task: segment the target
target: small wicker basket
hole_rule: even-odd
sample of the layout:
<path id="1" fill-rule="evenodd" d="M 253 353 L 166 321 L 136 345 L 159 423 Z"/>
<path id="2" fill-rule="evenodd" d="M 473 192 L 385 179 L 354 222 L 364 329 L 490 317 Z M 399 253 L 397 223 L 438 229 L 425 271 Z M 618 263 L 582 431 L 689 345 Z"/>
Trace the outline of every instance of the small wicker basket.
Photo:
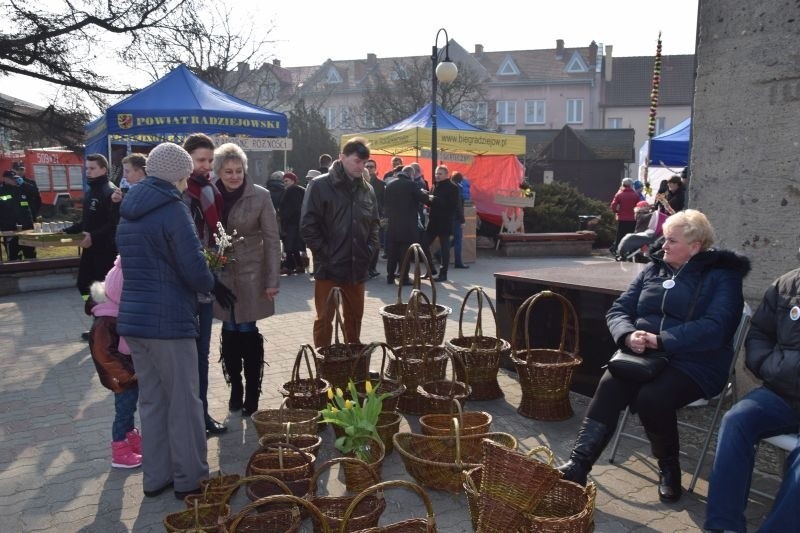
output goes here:
<path id="1" fill-rule="evenodd" d="M 290 429 L 296 434 L 316 434 L 318 429 L 319 410 L 310 409 L 291 409 L 286 407 L 288 398 L 284 398 L 279 409 L 266 409 L 257 411 L 250 416 L 253 422 L 259 437 L 269 434 L 288 434 Z"/>
<path id="2" fill-rule="evenodd" d="M 432 504 L 426 492 L 418 485 L 402 480 L 391 480 L 374 485 L 359 493 L 345 512 L 342 528 L 343 531 L 350 531 L 349 524 L 352 515 L 357 512 L 362 501 L 375 492 L 380 492 L 392 487 L 401 487 L 414 491 L 421 499 L 426 510 L 426 516 L 418 518 L 409 518 L 396 523 L 361 530 L 357 533 L 436 533 L 436 522 Z"/>
<path id="3" fill-rule="evenodd" d="M 334 343 L 328 346 L 317 347 L 315 358 L 319 375 L 330 383 L 331 387 L 335 388 L 346 389 L 349 381 L 362 381 L 368 378 L 371 351 L 367 351 L 368 345 L 357 343 L 347 337 L 341 316 L 340 310 L 346 302 L 346 298 L 340 287 L 332 287 L 325 305 L 334 307 Z M 339 330 L 341 330 L 343 342 L 340 342 Z"/>
<path id="4" fill-rule="evenodd" d="M 297 354 L 293 367 L 290 381 L 286 382 L 280 390 L 281 394 L 287 399 L 287 407 L 295 409 L 305 409 L 320 410 L 324 408 L 327 402 L 327 393 L 332 385 L 326 380 L 318 377 L 316 364 L 312 367 L 311 361 L 315 359 L 315 350 L 310 344 L 303 344 Z M 305 378 L 300 378 L 300 366 L 303 359 L 309 376 Z"/>

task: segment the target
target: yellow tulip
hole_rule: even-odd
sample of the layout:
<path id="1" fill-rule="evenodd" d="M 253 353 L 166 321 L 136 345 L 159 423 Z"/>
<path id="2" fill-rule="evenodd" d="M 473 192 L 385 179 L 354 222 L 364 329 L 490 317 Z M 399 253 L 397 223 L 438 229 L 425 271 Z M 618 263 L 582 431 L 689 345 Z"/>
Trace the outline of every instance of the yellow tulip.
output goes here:
<path id="1" fill-rule="evenodd" d="M 373 387 L 370 381 L 368 379 L 365 383 L 365 389 L 367 393 L 367 394 L 371 394 L 373 390 Z"/>
<path id="2" fill-rule="evenodd" d="M 336 407 L 335 406 L 331 407 L 332 414 L 333 413 L 338 413 L 339 411 L 340 410 Z"/>
<path id="3" fill-rule="evenodd" d="M 351 409 L 353 405 L 351 399 L 350 401 L 349 399 L 345 401 L 345 408 L 347 409 Z"/>
<path id="4" fill-rule="evenodd" d="M 343 392 L 341 388 L 337 387 L 336 390 L 336 395 L 339 397 L 343 397 Z"/>
<path id="5" fill-rule="evenodd" d="M 334 396 L 333 390 L 329 388 L 327 392 L 327 395 L 330 400 L 333 400 Z"/>

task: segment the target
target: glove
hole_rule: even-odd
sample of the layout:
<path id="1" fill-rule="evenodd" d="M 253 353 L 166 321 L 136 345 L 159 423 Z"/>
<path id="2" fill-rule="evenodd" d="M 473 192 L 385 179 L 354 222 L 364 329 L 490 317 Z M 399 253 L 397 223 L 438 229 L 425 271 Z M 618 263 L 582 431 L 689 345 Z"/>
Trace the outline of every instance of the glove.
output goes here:
<path id="1" fill-rule="evenodd" d="M 237 300 L 236 295 L 215 276 L 214 279 L 215 283 L 212 292 L 217 301 L 223 309 L 229 309 Z"/>

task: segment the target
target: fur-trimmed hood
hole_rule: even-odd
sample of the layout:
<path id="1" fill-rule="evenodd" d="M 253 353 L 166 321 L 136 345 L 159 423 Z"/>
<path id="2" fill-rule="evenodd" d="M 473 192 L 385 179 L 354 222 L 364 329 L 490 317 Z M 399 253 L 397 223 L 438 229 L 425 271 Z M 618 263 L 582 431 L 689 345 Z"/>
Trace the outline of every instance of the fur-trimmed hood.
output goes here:
<path id="1" fill-rule="evenodd" d="M 743 278 L 751 271 L 751 262 L 746 256 L 730 250 L 722 250 L 710 249 L 699 253 L 691 258 L 687 266 L 697 270 L 706 271 L 716 268 L 737 272 Z M 653 257 L 654 262 L 659 263 L 662 270 L 670 269 L 663 260 L 663 257 Z"/>

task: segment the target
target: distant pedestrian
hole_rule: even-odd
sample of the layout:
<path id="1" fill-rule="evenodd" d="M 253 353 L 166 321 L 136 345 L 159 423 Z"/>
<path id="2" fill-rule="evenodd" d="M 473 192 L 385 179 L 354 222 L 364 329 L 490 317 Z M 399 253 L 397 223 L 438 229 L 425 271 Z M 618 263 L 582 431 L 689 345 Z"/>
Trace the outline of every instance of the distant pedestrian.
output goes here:
<path id="1" fill-rule="evenodd" d="M 612 246 L 611 252 L 616 253 L 617 247 L 624 236 L 634 231 L 636 224 L 634 209 L 636 205 L 640 200 L 633 188 L 633 181 L 629 178 L 624 178 L 621 183 L 621 187 L 612 199 L 610 206 L 615 215 L 617 222 L 617 233 L 615 242 Z"/>

